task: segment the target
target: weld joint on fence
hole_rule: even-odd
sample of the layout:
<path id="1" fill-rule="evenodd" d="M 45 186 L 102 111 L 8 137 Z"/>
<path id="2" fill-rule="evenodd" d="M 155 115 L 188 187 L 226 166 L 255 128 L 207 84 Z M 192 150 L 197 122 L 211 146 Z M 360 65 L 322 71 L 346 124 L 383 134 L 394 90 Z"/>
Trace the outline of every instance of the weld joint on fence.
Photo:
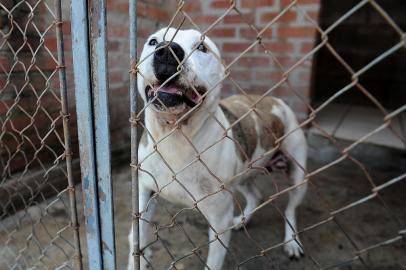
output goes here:
<path id="1" fill-rule="evenodd" d="M 57 27 L 60 26 L 64 25 L 63 24 L 63 21 L 61 21 L 55 20 L 54 23 Z"/>
<path id="2" fill-rule="evenodd" d="M 136 213 L 132 213 L 132 216 L 133 220 L 139 220 L 141 217 L 141 213 L 139 212 L 134 212 Z"/>
<path id="3" fill-rule="evenodd" d="M 133 169 L 138 170 L 141 168 L 141 164 L 138 164 L 130 163 L 130 167 Z"/>
<path id="4" fill-rule="evenodd" d="M 73 186 L 69 186 L 65 189 L 70 193 L 74 193 L 75 191 L 75 187 Z"/>
<path id="5" fill-rule="evenodd" d="M 63 157 L 61 158 L 65 159 L 73 156 L 73 152 L 70 150 L 65 150 L 64 154 L 63 152 Z"/>
<path id="6" fill-rule="evenodd" d="M 75 230 L 79 230 L 80 229 L 80 225 L 78 223 L 74 224 L 73 222 L 69 222 L 69 226 L 73 228 Z"/>
<path id="7" fill-rule="evenodd" d="M 138 257 L 139 259 L 142 255 L 142 252 L 138 251 L 133 251 L 132 254 L 133 257 Z"/>
<path id="8" fill-rule="evenodd" d="M 55 67 L 56 69 L 57 70 L 66 69 L 66 66 L 64 65 L 59 64 Z"/>
<path id="9" fill-rule="evenodd" d="M 131 125 L 132 126 L 137 126 L 141 120 L 141 118 L 139 117 L 131 117 L 130 119 L 129 117 L 129 121 Z"/>
<path id="10" fill-rule="evenodd" d="M 69 121 L 70 120 L 70 116 L 72 116 L 68 113 L 63 113 L 61 110 L 60 112 L 60 116 L 64 119 L 65 119 Z"/>
<path id="11" fill-rule="evenodd" d="M 72 255 L 72 258 L 75 260 L 80 260 L 81 261 L 83 257 L 81 254 L 76 254 Z"/>
<path id="12" fill-rule="evenodd" d="M 139 71 L 138 67 L 134 67 L 136 68 L 131 68 L 129 71 L 130 74 L 137 74 Z"/>

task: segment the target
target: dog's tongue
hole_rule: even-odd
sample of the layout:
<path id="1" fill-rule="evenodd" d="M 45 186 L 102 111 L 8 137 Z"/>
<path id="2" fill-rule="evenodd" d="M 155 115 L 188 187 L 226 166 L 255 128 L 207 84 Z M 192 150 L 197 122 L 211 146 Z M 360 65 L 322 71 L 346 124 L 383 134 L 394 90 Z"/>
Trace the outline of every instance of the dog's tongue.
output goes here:
<path id="1" fill-rule="evenodd" d="M 166 85 L 168 86 L 162 86 L 157 89 L 158 92 L 162 92 L 166 93 L 182 95 L 182 93 L 179 89 L 179 88 L 176 87 L 171 85 Z"/>

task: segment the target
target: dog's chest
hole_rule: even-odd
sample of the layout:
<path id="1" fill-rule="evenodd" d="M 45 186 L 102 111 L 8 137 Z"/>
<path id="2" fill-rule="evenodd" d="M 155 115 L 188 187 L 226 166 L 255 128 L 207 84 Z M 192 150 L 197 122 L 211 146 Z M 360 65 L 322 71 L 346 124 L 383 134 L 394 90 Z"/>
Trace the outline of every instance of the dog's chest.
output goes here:
<path id="1" fill-rule="evenodd" d="M 173 202 L 192 206 L 194 202 L 221 189 L 221 181 L 223 181 L 235 172 L 228 166 L 221 167 L 221 163 L 217 159 L 221 151 L 215 147 L 198 157 L 194 149 L 185 142 L 180 142 L 162 141 L 158 146 L 155 152 L 152 147 L 144 146 L 140 146 L 140 160 L 145 156 L 149 157 L 141 162 L 140 181 L 150 189 L 159 192 L 160 196 L 168 200 Z M 154 152 L 151 156 L 148 154 Z"/>

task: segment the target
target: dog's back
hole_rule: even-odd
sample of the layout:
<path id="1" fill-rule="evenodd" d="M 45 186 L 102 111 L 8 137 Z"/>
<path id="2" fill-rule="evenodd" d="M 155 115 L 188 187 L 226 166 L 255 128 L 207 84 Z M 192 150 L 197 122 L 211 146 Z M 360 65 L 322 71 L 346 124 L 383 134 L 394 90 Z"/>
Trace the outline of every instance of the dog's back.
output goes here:
<path id="1" fill-rule="evenodd" d="M 265 151 L 269 150 L 276 146 L 275 141 L 284 134 L 284 125 L 282 121 L 277 115 L 272 112 L 280 106 L 278 101 L 270 96 L 262 97 L 258 95 L 233 95 L 221 101 L 220 105 L 226 117 L 232 128 L 233 137 L 238 149 L 238 155 L 243 161 L 250 160 L 253 156 L 255 151 L 258 147 Z"/>

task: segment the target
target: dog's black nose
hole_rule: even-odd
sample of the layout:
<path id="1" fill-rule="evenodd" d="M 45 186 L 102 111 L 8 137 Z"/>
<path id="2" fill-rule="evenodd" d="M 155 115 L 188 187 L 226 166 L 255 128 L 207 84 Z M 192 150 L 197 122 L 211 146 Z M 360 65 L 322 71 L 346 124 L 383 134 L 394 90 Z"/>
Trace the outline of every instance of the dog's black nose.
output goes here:
<path id="1" fill-rule="evenodd" d="M 153 61 L 154 71 L 156 76 L 158 80 L 162 83 L 175 74 L 178 70 L 179 63 L 184 59 L 184 51 L 178 43 L 172 42 L 166 42 L 168 41 L 159 43 L 156 47 L 157 49 L 155 52 Z M 171 80 L 174 80 L 179 76 L 177 75 Z"/>

